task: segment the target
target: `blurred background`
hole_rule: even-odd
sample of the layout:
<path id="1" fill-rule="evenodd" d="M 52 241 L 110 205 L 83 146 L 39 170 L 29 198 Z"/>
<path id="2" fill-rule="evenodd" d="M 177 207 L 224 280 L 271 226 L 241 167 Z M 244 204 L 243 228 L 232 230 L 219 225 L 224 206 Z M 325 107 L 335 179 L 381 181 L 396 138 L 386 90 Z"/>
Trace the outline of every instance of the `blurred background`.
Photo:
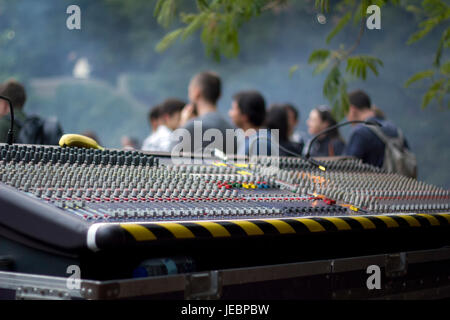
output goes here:
<path id="1" fill-rule="evenodd" d="M 328 103 L 321 93 L 325 74 L 313 75 L 313 68 L 306 63 L 312 51 L 326 46 L 325 37 L 335 25 L 332 14 L 319 24 L 314 1 L 295 1 L 279 10 L 269 10 L 245 24 L 239 33 L 240 51 L 236 58 L 223 58 L 217 61 L 206 55 L 199 33 L 178 42 L 162 53 L 156 52 L 155 47 L 168 31 L 158 24 L 154 16 L 155 1 L 145 0 L 77 0 L 0 0 L 0 82 L 13 77 L 26 85 L 29 95 L 25 110 L 28 114 L 59 117 L 65 133 L 80 133 L 88 130 L 96 132 L 101 144 L 106 147 L 119 147 L 121 137 L 125 135 L 135 137 L 142 141 L 150 131 L 147 116 L 150 107 L 170 96 L 187 100 L 187 86 L 192 74 L 208 69 L 219 73 L 223 81 L 223 92 L 218 108 L 227 118 L 233 92 L 244 89 L 256 89 L 262 92 L 268 103 L 291 102 L 300 110 L 300 128 L 306 133 L 306 119 L 312 107 Z M 384 64 L 377 76 L 370 74 L 365 81 L 349 82 L 349 90 L 360 88 L 368 92 L 373 102 L 395 123 L 402 129 L 418 159 L 419 177 L 423 181 L 450 188 L 449 112 L 431 104 L 425 109 L 421 108 L 422 97 L 427 88 L 421 84 L 405 89 L 405 81 L 415 73 L 430 68 L 442 32 L 433 32 L 417 43 L 407 46 L 406 41 L 417 28 L 412 14 L 393 5 L 382 8 L 381 30 L 367 30 L 357 50 L 380 58 Z M 81 30 L 68 30 L 66 26 L 66 8 L 74 3 L 81 8 Z M 331 41 L 330 46 L 355 40 L 358 26 L 352 24 Z M 290 67 L 298 65 L 297 71 L 290 74 Z M 350 128 L 342 131 L 347 139 Z"/>

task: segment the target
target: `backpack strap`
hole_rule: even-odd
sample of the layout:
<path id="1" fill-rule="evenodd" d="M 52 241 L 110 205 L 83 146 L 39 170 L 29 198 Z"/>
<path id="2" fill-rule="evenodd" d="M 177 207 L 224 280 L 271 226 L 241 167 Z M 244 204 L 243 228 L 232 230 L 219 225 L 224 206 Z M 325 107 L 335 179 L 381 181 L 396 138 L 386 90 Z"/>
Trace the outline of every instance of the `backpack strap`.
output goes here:
<path id="1" fill-rule="evenodd" d="M 401 130 L 397 128 L 397 137 L 388 137 L 383 131 L 380 127 L 376 126 L 368 126 L 368 127 L 372 132 L 376 134 L 379 139 L 385 144 L 387 144 L 389 143 L 391 139 L 395 139 L 399 141 L 402 144 L 400 145 L 403 149 L 404 143 L 404 139 L 403 134 Z"/>

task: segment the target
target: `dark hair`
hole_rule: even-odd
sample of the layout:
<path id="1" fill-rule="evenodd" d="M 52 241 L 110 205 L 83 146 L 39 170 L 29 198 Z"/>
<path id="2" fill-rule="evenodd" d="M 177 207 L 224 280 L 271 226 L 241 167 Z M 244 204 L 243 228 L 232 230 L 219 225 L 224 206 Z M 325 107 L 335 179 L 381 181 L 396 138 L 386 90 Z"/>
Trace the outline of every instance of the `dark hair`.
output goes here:
<path id="1" fill-rule="evenodd" d="M 160 111 L 160 105 L 155 105 L 157 106 L 152 107 L 148 115 L 150 121 L 153 121 L 157 119 L 161 116 Z"/>
<path id="2" fill-rule="evenodd" d="M 267 112 L 265 124 L 268 130 L 277 129 L 279 130 L 279 140 L 284 141 L 289 140 L 288 133 L 288 118 L 287 109 L 282 105 L 278 105 L 274 104 L 276 105 L 271 105 Z"/>
<path id="3" fill-rule="evenodd" d="M 221 94 L 221 82 L 220 77 L 215 73 L 210 71 L 206 71 L 198 74 L 193 79 L 200 88 L 203 98 L 209 102 L 215 105 Z"/>
<path id="4" fill-rule="evenodd" d="M 324 122 L 328 122 L 328 128 L 337 124 L 337 122 L 332 114 L 331 110 L 328 106 L 322 105 L 315 108 L 313 109 L 318 112 L 320 119 Z M 341 136 L 338 129 L 336 128 L 326 134 L 332 138 L 338 138 L 342 140 Z"/>
<path id="5" fill-rule="evenodd" d="M 160 104 L 159 109 L 159 115 L 161 116 L 167 114 L 169 115 L 173 115 L 174 113 L 181 112 L 184 107 L 186 103 L 178 99 L 173 98 L 169 98 L 164 101 L 164 102 Z"/>
<path id="6" fill-rule="evenodd" d="M 348 96 L 350 104 L 355 106 L 357 109 L 361 110 L 366 109 L 370 109 L 371 107 L 371 102 L 370 98 L 364 91 L 360 90 L 356 90 L 349 93 Z"/>
<path id="7" fill-rule="evenodd" d="M 237 104 L 242 114 L 247 115 L 249 122 L 257 127 L 261 126 L 264 122 L 266 115 L 266 106 L 265 101 L 262 95 L 257 91 L 250 90 L 248 91 L 243 91 L 236 93 L 233 97 L 233 99 Z"/>
<path id="8" fill-rule="evenodd" d="M 299 120 L 299 112 L 296 107 L 295 107 L 291 104 L 288 103 L 280 105 L 286 109 L 284 110 L 291 110 L 293 112 L 294 116 L 294 117 L 296 121 Z"/>
<path id="9" fill-rule="evenodd" d="M 5 82 L 5 83 L 0 86 L 0 94 L 7 97 L 12 101 L 13 107 L 21 109 L 24 105 L 26 101 L 26 94 L 24 86 L 20 83 L 12 79 Z"/>

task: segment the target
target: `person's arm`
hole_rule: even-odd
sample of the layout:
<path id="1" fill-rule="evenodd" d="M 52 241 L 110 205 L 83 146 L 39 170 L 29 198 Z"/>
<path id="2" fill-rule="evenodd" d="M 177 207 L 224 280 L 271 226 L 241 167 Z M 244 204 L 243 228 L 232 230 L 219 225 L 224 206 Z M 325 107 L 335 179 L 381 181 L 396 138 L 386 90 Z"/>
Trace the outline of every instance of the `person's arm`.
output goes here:
<path id="1" fill-rule="evenodd" d="M 187 104 L 183 109 L 181 113 L 179 127 L 183 127 L 187 124 L 189 120 L 195 117 L 195 109 L 193 104 Z"/>

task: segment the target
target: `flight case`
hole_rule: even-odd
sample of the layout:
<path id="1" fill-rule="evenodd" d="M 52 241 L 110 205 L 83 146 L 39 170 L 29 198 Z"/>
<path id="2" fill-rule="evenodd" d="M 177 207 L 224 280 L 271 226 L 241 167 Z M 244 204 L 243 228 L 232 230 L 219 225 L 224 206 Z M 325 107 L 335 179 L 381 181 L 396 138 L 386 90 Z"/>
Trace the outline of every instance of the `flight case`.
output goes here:
<path id="1" fill-rule="evenodd" d="M 0 271 L 0 299 L 24 299 L 75 300 L 79 299 L 98 300 L 123 299 L 186 299 L 190 300 L 221 299 L 225 300 L 232 299 L 322 299 L 326 300 L 353 299 L 438 299 L 450 297 L 450 248 L 444 247 L 439 249 L 403 252 L 357 257 L 244 268 L 217 270 L 201 272 L 119 280 L 97 281 L 80 279 L 78 289 L 71 278 L 47 276 L 4 271 Z"/>

